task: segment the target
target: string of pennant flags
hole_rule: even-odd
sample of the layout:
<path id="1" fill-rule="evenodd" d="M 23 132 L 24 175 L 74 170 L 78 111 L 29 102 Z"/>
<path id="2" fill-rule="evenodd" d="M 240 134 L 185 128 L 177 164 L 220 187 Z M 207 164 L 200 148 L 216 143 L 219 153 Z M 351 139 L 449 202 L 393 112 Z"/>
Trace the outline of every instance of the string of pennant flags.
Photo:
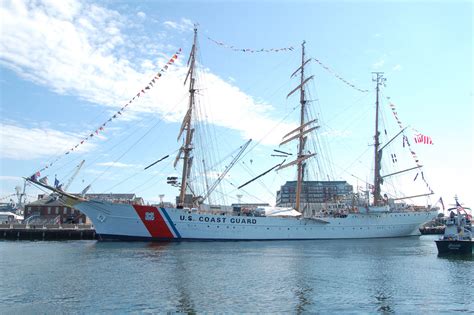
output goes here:
<path id="1" fill-rule="evenodd" d="M 238 52 L 250 53 L 273 52 L 280 52 L 293 51 L 294 47 L 292 46 L 280 48 L 271 48 L 267 49 L 263 48 L 259 49 L 245 48 L 241 48 L 230 45 L 220 41 L 215 40 L 208 36 L 205 37 L 209 40 L 219 46 Z M 360 92 L 366 93 L 370 91 L 366 89 L 361 89 L 356 86 L 338 74 L 319 60 L 318 58 L 313 58 L 318 64 L 331 74 L 341 81 L 347 85 Z"/>
<path id="2" fill-rule="evenodd" d="M 419 161 L 419 159 L 416 153 L 412 148 L 408 138 L 407 136 L 403 135 L 403 147 L 407 146 L 417 166 L 417 167 L 421 168 L 422 166 Z M 398 116 L 397 109 L 396 111 L 396 107 L 391 101 L 389 105 L 396 120 L 401 130 L 403 130 L 403 126 Z M 423 181 L 426 185 L 429 191 L 433 193 L 433 191 L 428 183 L 424 177 L 424 174 L 422 170 L 420 173 L 417 173 L 413 180 L 415 182 L 420 174 Z M 419 139 L 418 135 L 414 137 L 417 144 L 417 139 Z M 417 132 L 414 128 L 415 132 Z M 424 135 L 419 134 L 422 136 Z M 392 159 L 393 161 L 393 156 Z"/>
<path id="3" fill-rule="evenodd" d="M 414 138 L 416 144 L 432 144 L 433 146 L 433 142 L 431 137 L 423 134 L 417 130 L 413 128 L 411 128 L 416 134 Z M 390 107 L 395 118 L 400 128 L 403 129 L 402 124 L 398 116 L 395 105 L 392 103 L 390 103 Z M 405 141 L 408 141 L 406 137 L 404 136 L 403 144 L 405 147 Z"/>
<path id="4" fill-rule="evenodd" d="M 356 86 L 345 79 L 330 68 L 324 64 L 318 59 L 317 58 L 313 58 L 315 61 L 317 63 L 323 68 L 338 79 L 347 85 L 360 92 L 365 93 L 369 92 L 369 90 L 365 89 L 361 89 L 357 87 Z"/>
<path id="5" fill-rule="evenodd" d="M 145 86 L 127 102 L 116 112 L 112 116 L 79 142 L 68 150 L 62 155 L 58 156 L 55 160 L 51 162 L 41 169 L 35 172 L 31 177 L 34 181 L 35 180 L 40 177 L 41 172 L 49 168 L 54 164 L 60 159 L 65 156 L 75 151 L 82 145 L 95 136 L 96 136 L 103 132 L 108 124 L 122 115 L 129 105 L 142 96 L 156 85 L 158 81 L 170 66 L 174 64 L 178 57 L 181 53 L 182 49 L 180 48 L 168 61 L 154 76 L 148 83 L 146 86 Z"/>
<path id="6" fill-rule="evenodd" d="M 293 51 L 294 47 L 292 46 L 280 48 L 271 48 L 267 49 L 263 48 L 259 49 L 243 48 L 239 48 L 232 45 L 229 45 L 223 42 L 215 40 L 207 36 L 206 36 L 208 40 L 209 40 L 219 46 L 238 52 L 252 53 L 256 53 L 267 52 L 265 53 L 272 52 L 280 52 Z"/>

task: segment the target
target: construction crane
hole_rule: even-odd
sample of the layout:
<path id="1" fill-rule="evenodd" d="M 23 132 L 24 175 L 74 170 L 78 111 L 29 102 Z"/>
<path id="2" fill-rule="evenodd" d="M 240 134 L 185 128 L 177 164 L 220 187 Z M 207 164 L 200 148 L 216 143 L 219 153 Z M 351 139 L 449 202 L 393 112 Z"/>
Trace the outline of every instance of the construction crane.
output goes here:
<path id="1" fill-rule="evenodd" d="M 215 189 L 219 184 L 225 176 L 238 160 L 249 145 L 253 139 L 249 139 L 245 144 L 241 146 L 239 151 L 235 157 L 233 158 L 231 162 L 208 190 L 204 197 L 200 200 L 200 202 L 204 202 Z"/>
<path id="2" fill-rule="evenodd" d="M 76 167 L 76 168 L 73 174 L 70 178 L 67 183 L 63 188 L 62 190 L 66 192 L 69 187 L 73 181 L 84 164 L 85 162 L 85 160 L 82 160 Z"/>

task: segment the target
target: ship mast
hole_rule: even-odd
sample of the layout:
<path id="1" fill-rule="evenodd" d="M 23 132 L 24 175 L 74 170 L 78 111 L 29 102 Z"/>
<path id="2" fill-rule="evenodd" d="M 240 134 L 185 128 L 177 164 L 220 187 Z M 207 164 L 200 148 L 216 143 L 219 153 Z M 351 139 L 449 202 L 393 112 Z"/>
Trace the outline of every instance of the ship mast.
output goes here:
<path id="1" fill-rule="evenodd" d="M 378 128 L 379 120 L 379 99 L 380 85 L 384 84 L 386 80 L 383 76 L 383 72 L 373 72 L 374 76 L 373 81 L 376 82 L 376 105 L 375 128 L 375 132 L 374 141 L 375 139 L 374 148 L 374 176 L 373 203 L 375 207 L 381 199 L 381 181 L 382 181 L 380 173 L 381 163 L 381 150 L 379 150 L 380 143 L 379 138 L 380 133 Z"/>
<path id="2" fill-rule="evenodd" d="M 299 135 L 298 158 L 299 162 L 297 164 L 297 178 L 296 197 L 296 201 L 295 210 L 300 211 L 300 206 L 301 194 L 303 182 L 303 161 L 299 160 L 303 156 L 305 141 L 303 134 L 301 131 Z M 305 101 L 304 84 L 303 85 L 304 80 L 305 44 L 303 40 L 302 45 L 301 73 L 300 78 L 300 126 L 304 125 L 305 121 L 304 117 L 306 100 Z"/>
<path id="3" fill-rule="evenodd" d="M 310 125 L 316 121 L 315 119 L 305 123 L 305 106 L 307 101 L 305 98 L 305 92 L 304 85 L 315 76 L 311 76 L 305 79 L 304 70 L 304 66 L 312 59 L 305 60 L 305 40 L 302 43 L 302 49 L 301 66 L 290 76 L 292 77 L 300 71 L 300 84 L 287 95 L 287 98 L 298 90 L 300 93 L 300 126 L 295 129 L 284 136 L 283 141 L 279 144 L 281 145 L 294 140 L 298 139 L 299 144 L 298 147 L 298 153 L 297 160 L 286 164 L 279 167 L 277 170 L 293 165 L 297 164 L 297 178 L 296 197 L 295 210 L 302 212 L 300 204 L 301 202 L 301 197 L 304 175 L 304 161 L 309 158 L 315 155 L 314 153 L 305 155 L 304 150 L 306 139 L 306 135 L 310 132 L 318 128 L 318 126 L 310 127 Z"/>
<path id="4" fill-rule="evenodd" d="M 197 35 L 197 24 L 194 27 L 194 37 L 193 44 L 188 61 L 189 69 L 184 83 L 184 85 L 189 78 L 189 104 L 187 112 L 183 120 L 180 132 L 178 138 L 179 139 L 184 130 L 186 130 L 185 141 L 184 145 L 182 146 L 176 160 L 178 160 L 183 152 L 183 167 L 181 181 L 180 193 L 177 207 L 185 207 L 185 198 L 187 186 L 187 181 L 190 173 L 193 156 L 191 156 L 192 146 L 192 141 L 194 130 L 192 127 L 192 113 L 194 106 L 195 94 L 195 90 L 194 86 L 195 82 L 194 72 L 195 68 L 195 63 Z"/>

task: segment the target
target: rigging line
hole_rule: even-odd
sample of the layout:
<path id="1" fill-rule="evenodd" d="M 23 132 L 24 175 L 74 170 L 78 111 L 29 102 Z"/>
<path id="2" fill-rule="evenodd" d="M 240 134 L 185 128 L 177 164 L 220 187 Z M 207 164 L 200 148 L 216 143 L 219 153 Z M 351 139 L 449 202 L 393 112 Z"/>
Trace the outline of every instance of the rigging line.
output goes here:
<path id="1" fill-rule="evenodd" d="M 250 151 L 254 148 L 252 148 L 248 151 Z M 257 142 L 256 145 L 258 144 Z M 275 91 L 274 93 L 276 93 Z M 214 128 L 213 130 L 215 130 Z M 282 84 L 282 86 L 283 86 L 283 85 Z M 263 139 L 263 138 L 262 137 L 262 139 Z"/>
<path id="2" fill-rule="evenodd" d="M 269 135 L 273 132 L 273 130 L 285 121 L 299 106 L 295 106 L 292 110 L 288 112 L 286 116 L 285 116 L 270 129 L 269 132 L 264 135 L 257 141 L 255 143 L 251 148 L 247 150 L 247 151 L 242 157 L 242 159 L 248 154 L 258 145 Z"/>
<path id="3" fill-rule="evenodd" d="M 327 121 L 325 123 L 329 124 L 329 123 L 337 118 L 343 114 L 344 114 L 348 113 L 348 109 L 355 106 L 361 101 L 366 98 L 374 94 L 370 93 L 367 93 L 362 95 L 358 98 L 358 99 L 353 102 L 352 102 L 345 107 L 336 114 L 331 116 L 331 118 Z"/>
<path id="4" fill-rule="evenodd" d="M 330 73 L 338 79 L 343 82 L 347 85 L 360 92 L 364 93 L 368 93 L 370 91 L 366 89 L 361 89 L 357 87 L 353 84 L 348 81 L 334 71 L 324 64 L 318 59 L 313 57 L 312 59 L 321 66 L 328 72 Z"/>
<path id="5" fill-rule="evenodd" d="M 204 150 L 206 144 L 206 147 L 216 148 L 216 142 L 217 144 L 215 128 L 209 123 L 207 119 L 208 115 L 206 111 L 206 107 L 201 105 L 201 99 L 197 100 L 196 112 L 200 119 L 196 120 L 196 130 L 203 130 L 196 133 L 196 142 L 198 143 L 196 155 L 200 155 L 198 154 L 201 153 L 201 157 L 207 161 L 207 163 L 214 164 L 215 158 L 215 150 Z"/>
<path id="6" fill-rule="evenodd" d="M 140 188 L 155 179 L 158 179 L 155 184 L 159 182 L 163 179 L 160 177 L 154 176 L 156 175 L 152 173 L 150 176 L 150 178 L 139 184 L 132 189 L 130 190 L 133 191 L 138 191 L 139 189 Z M 173 163 L 173 161 L 169 160 L 167 164 L 165 163 L 156 173 L 160 174 L 161 173 L 168 167 L 171 167 Z M 172 156 L 175 155 L 179 150 L 180 149 L 177 149 L 168 155 Z M 153 184 L 154 185 L 150 185 L 149 188 L 153 187 L 155 185 Z"/>
<path id="7" fill-rule="evenodd" d="M 102 109 L 102 111 L 93 119 L 89 120 L 89 122 L 84 124 L 88 126 L 92 125 L 96 125 L 96 121 L 102 121 L 102 119 L 100 119 L 100 115 L 101 116 L 107 111 L 108 107 L 106 107 Z M 52 161 L 56 158 L 60 159 L 59 158 L 63 157 L 64 154 L 63 149 L 58 149 L 57 152 L 59 153 L 53 153 L 46 158 L 46 161 Z M 76 143 L 85 137 L 79 135 L 77 141 L 74 141 L 74 143 Z M 85 134 L 86 134 L 90 132 L 85 132 Z"/>
<path id="8" fill-rule="evenodd" d="M 344 125 L 342 129 L 335 129 L 325 123 L 322 123 L 323 126 L 330 131 L 337 131 L 341 133 L 346 132 L 351 126 L 356 125 L 353 123 L 360 121 L 366 121 L 367 113 L 367 112 L 371 110 L 371 106 L 366 108 L 365 107 L 365 111 L 359 111 L 358 115 L 354 116 L 352 116 L 345 127 Z"/>
<path id="9" fill-rule="evenodd" d="M 99 130 L 103 130 L 103 126 L 104 128 L 108 122 L 113 121 L 111 120 L 117 118 L 117 115 L 122 115 L 122 113 L 127 106 L 132 103 L 132 102 L 135 98 L 134 96 L 132 100 L 131 98 L 128 103 L 127 103 L 115 114 L 111 117 L 99 127 L 95 130 L 95 134 L 99 134 Z M 92 131 L 92 133 L 88 136 L 83 139 L 80 143 L 78 143 L 73 147 L 65 152 L 65 155 L 67 155 L 75 151 L 78 147 L 84 143 L 89 141 L 93 136 L 94 138 L 94 131 Z M 54 161 L 50 162 L 49 164 L 42 168 L 38 171 L 36 172 L 41 172 L 45 170 L 51 166 L 64 156 L 64 155 L 62 155 L 57 157 Z M 177 57 L 177 53 L 181 52 L 181 48 L 170 60 L 167 64 L 167 65 L 172 63 Z M 150 89 L 150 86 L 153 87 L 152 81 L 151 80 L 145 89 Z M 160 74 L 164 71 L 162 68 L 158 74 Z M 140 95 L 140 91 L 136 96 L 137 97 L 141 96 Z M 166 65 L 164 69 L 165 69 L 169 68 Z M 143 95 L 145 93 L 143 89 L 142 91 Z M 153 83 L 154 81 L 156 79 L 153 79 Z M 158 77 L 154 78 L 158 79 Z"/>
<path id="10" fill-rule="evenodd" d="M 131 138 L 140 131 L 136 128 L 132 131 L 134 132 L 126 133 L 126 136 L 120 141 L 119 141 L 111 146 L 111 147 L 107 149 L 107 152 L 111 152 L 116 148 L 122 145 L 127 139 Z M 101 155 L 97 155 L 97 157 L 96 158 L 89 161 L 88 161 L 90 165 L 94 164 L 94 163 L 100 159 L 101 159 Z M 126 131 L 133 127 L 137 125 L 135 123 L 132 127 L 132 125 L 130 125 L 123 131 Z M 139 122 L 143 122 L 146 118 L 144 118 Z"/>
<path id="11" fill-rule="evenodd" d="M 54 169 L 56 173 L 57 172 L 75 161 L 77 161 L 83 158 L 85 154 L 81 154 L 72 159 L 68 162 L 64 164 L 59 166 L 59 167 Z M 135 132 L 127 133 L 127 136 L 123 139 L 125 140 L 131 137 L 140 130 L 136 129 L 133 131 Z M 101 158 L 102 157 L 98 154 L 96 158 L 92 160 L 88 160 L 88 164 L 92 165 L 95 162 Z M 121 141 L 119 142 L 118 142 L 107 150 L 109 152 L 113 150 L 116 147 L 124 143 Z M 104 143 L 106 143 L 110 142 L 113 138 L 107 138 Z M 130 124 L 128 127 L 123 130 L 126 131 L 132 127 Z M 143 122 L 146 118 L 143 118 L 139 123 Z M 136 126 L 136 124 L 133 125 L 134 126 Z"/>
<path id="12" fill-rule="evenodd" d="M 255 178 L 252 179 L 243 184 L 238 187 L 239 189 L 249 184 L 259 178 L 265 175 L 278 167 L 283 166 L 281 165 L 285 162 L 283 160 L 283 162 L 274 166 L 268 170 L 262 173 Z"/>
<path id="13" fill-rule="evenodd" d="M 315 137 L 315 141 L 313 143 L 313 147 L 316 152 L 321 152 L 317 158 L 318 164 L 321 159 L 323 166 L 323 171 L 325 171 L 332 176 L 334 176 L 334 170 L 331 165 L 328 161 L 333 160 L 333 154 L 329 143 L 326 138 L 322 136 L 320 132 L 318 132 Z M 324 119 L 322 107 L 318 91 L 316 87 L 316 81 L 310 83 L 315 87 L 307 91 L 310 98 L 313 92 L 316 96 L 315 106 L 307 106 L 308 116 L 311 115 L 319 121 L 321 126 L 327 126 L 326 120 Z M 316 151 L 317 148 L 320 151 Z M 317 167 L 320 167 L 319 163 Z"/>
<path id="14" fill-rule="evenodd" d="M 73 162 L 71 161 L 72 162 L 68 162 L 66 163 L 62 166 L 56 169 L 56 171 L 70 164 L 71 163 Z M 106 142 L 110 141 L 113 138 L 107 138 Z M 72 160 L 80 159 L 81 157 L 82 156 L 77 156 L 79 157 L 75 157 L 77 158 Z M 128 129 L 132 127 L 133 126 L 129 125 Z M 146 119 L 144 118 L 141 120 L 143 121 Z"/>
<path id="15" fill-rule="evenodd" d="M 347 169 L 351 168 L 356 162 L 360 162 L 360 158 L 364 155 L 368 153 L 366 152 L 372 149 L 372 148 L 368 146 L 365 151 L 361 154 L 350 164 L 346 167 L 344 168 L 340 166 L 333 162 L 330 163 L 332 164 L 338 168 L 341 169 L 342 172 L 352 175 Z M 338 177 L 341 177 L 342 175 L 343 174 L 338 174 Z"/>
<path id="16" fill-rule="evenodd" d="M 268 192 L 273 195 L 274 194 L 263 181 L 261 178 L 255 178 L 257 183 L 261 185 L 260 186 Z M 244 168 L 247 172 L 249 174 L 253 177 L 256 177 L 255 173 L 251 170 L 249 166 L 245 164 L 242 164 Z M 277 173 L 279 172 L 274 172 Z"/>
<path id="17" fill-rule="evenodd" d="M 281 91 L 284 87 L 288 85 L 288 83 L 292 81 L 291 78 L 288 78 L 283 82 L 270 94 L 266 95 L 267 92 L 270 91 L 270 88 L 259 88 L 258 83 L 265 81 L 260 78 L 256 77 L 255 80 L 248 82 L 247 86 L 241 89 L 250 95 L 256 92 L 249 93 L 253 91 L 258 91 L 258 93 L 262 99 L 267 98 L 265 99 L 271 100 L 277 92 Z M 284 64 L 288 66 L 294 62 L 290 59 L 286 58 L 276 66 L 271 68 L 271 69 L 266 71 L 262 71 L 263 74 L 265 74 L 265 78 L 271 77 L 275 77 L 274 73 L 280 70 Z"/>
<path id="18" fill-rule="evenodd" d="M 325 140 L 325 138 L 320 136 L 320 133 L 314 133 L 309 139 L 309 143 L 308 147 L 314 152 L 319 154 L 315 157 L 317 169 L 318 167 L 318 173 L 316 170 L 313 164 L 306 164 L 308 169 L 313 171 L 314 178 L 317 178 L 319 173 L 321 177 L 330 173 L 333 177 L 333 171 L 327 161 L 331 159 L 331 152 L 330 148 Z M 312 109 L 308 108 L 308 112 Z M 308 113 L 308 117 L 312 116 Z"/>
<path id="19" fill-rule="evenodd" d="M 160 123 L 161 123 L 161 120 L 159 120 L 156 124 L 152 126 L 149 130 L 134 143 L 120 156 L 113 162 L 115 163 L 118 161 L 134 147 L 146 136 Z M 112 163 L 109 167 L 108 167 L 98 176 L 91 182 L 91 185 L 96 181 L 103 175 L 105 174 L 105 172 L 109 170 L 113 165 Z"/>
<path id="20" fill-rule="evenodd" d="M 145 181 L 135 187 L 130 191 L 139 192 L 142 194 L 147 191 L 153 188 L 156 188 L 156 185 L 162 181 L 163 179 L 163 178 L 154 176 L 156 177 L 151 177 Z M 152 183 L 146 187 L 142 189 L 142 187 L 148 184 L 150 183 Z M 162 171 L 164 169 L 163 167 Z"/>
<path id="21" fill-rule="evenodd" d="M 125 182 L 128 181 L 138 175 L 144 172 L 143 168 L 142 170 L 141 168 L 140 170 L 133 174 L 127 177 L 121 181 L 112 186 L 107 189 L 104 190 L 104 192 L 108 191 L 112 191 L 112 189 L 119 186 Z"/>
<path id="22" fill-rule="evenodd" d="M 127 133 L 127 135 L 124 139 L 124 140 L 129 138 L 133 136 L 134 134 L 139 132 L 139 129 L 135 128 L 138 124 L 142 123 L 146 120 L 150 118 L 146 116 L 139 120 L 139 121 L 132 124 L 128 124 L 123 130 L 126 135 Z M 55 169 L 57 171 L 56 172 L 75 161 L 83 158 L 85 154 L 85 153 L 79 155 L 75 158 L 68 162 L 62 165 Z M 118 146 L 123 144 L 123 140 L 119 142 L 118 142 L 110 147 L 107 151 L 109 152 L 114 149 Z M 176 106 L 176 104 L 174 104 L 163 115 L 162 113 L 162 117 L 166 117 L 166 115 L 170 114 L 172 111 Z M 108 137 L 103 143 L 108 144 L 106 143 L 111 143 L 111 141 L 117 139 L 114 137 Z M 92 160 L 88 160 L 88 163 L 92 164 L 101 158 L 101 156 L 97 154 L 97 158 Z M 134 128 L 132 133 L 127 132 L 130 128 Z M 185 96 L 184 96 L 179 100 L 178 104 L 183 100 Z M 164 119 L 160 117 L 159 120 L 163 121 Z"/>
<path id="23" fill-rule="evenodd" d="M 261 203 L 265 203 L 265 200 L 262 199 L 250 193 L 244 189 L 242 188 L 238 189 L 236 185 L 229 181 L 230 180 L 225 179 L 230 185 L 236 188 L 228 194 L 231 195 L 233 193 L 240 191 L 244 192 L 245 194 L 250 196 L 254 198 L 254 199 L 263 202 Z M 273 195 L 272 197 L 274 197 Z"/>
<path id="24" fill-rule="evenodd" d="M 231 152 L 219 161 L 213 165 L 211 166 L 206 167 L 211 170 L 215 169 L 218 166 L 224 162 L 231 157 L 233 158 L 233 156 L 239 152 L 242 149 L 243 145 L 240 145 L 238 148 Z M 242 160 L 241 159 L 240 157 L 238 161 Z"/>
<path id="25" fill-rule="evenodd" d="M 210 114 L 206 111 L 207 107 L 201 104 L 210 104 L 210 102 L 207 94 L 205 94 L 196 99 L 195 107 L 195 111 L 197 119 L 195 119 L 196 137 L 196 147 L 195 156 L 199 156 L 200 158 L 205 160 L 212 165 L 216 159 L 216 154 L 215 150 L 205 150 L 204 145 L 209 145 L 213 148 L 217 148 L 217 140 L 216 131 L 213 124 L 209 123 Z M 205 170 L 201 163 L 197 163 L 195 168 L 192 169 L 194 181 L 193 182 L 197 183 L 199 178 L 203 181 L 202 187 L 205 187 L 205 181 L 207 174 L 207 170 Z M 197 80 L 201 85 L 204 80 L 202 80 L 202 75 L 200 71 L 196 71 Z M 198 60 L 203 59 L 198 49 Z M 197 174 L 204 174 L 204 176 L 199 177 Z M 205 89 L 200 86 L 200 90 Z"/>

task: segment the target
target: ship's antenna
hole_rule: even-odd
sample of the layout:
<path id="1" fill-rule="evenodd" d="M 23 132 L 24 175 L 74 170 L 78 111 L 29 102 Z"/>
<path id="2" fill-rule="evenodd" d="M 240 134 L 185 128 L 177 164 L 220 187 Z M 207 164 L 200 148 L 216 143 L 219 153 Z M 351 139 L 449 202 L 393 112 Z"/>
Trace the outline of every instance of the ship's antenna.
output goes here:
<path id="1" fill-rule="evenodd" d="M 373 72 L 374 76 L 373 81 L 376 82 L 376 105 L 375 128 L 375 132 L 374 141 L 375 139 L 374 148 L 374 178 L 373 203 L 375 207 L 381 199 L 381 177 L 380 173 L 381 163 L 381 153 L 379 150 L 380 143 L 379 138 L 380 133 L 378 129 L 379 119 L 379 99 L 380 85 L 384 84 L 386 80 L 383 76 L 383 72 Z"/>
<path id="2" fill-rule="evenodd" d="M 195 68 L 195 60 L 197 45 L 197 23 L 194 26 L 194 37 L 193 44 L 188 62 L 189 68 L 184 84 L 185 84 L 189 78 L 189 104 L 187 112 L 183 120 L 182 126 L 178 138 L 178 140 L 184 130 L 186 131 L 185 141 L 182 148 L 181 148 L 177 158 L 183 153 L 183 166 L 180 193 L 177 206 L 179 208 L 185 206 L 185 198 L 188 178 L 190 173 L 192 161 L 191 150 L 192 152 L 192 139 L 194 131 L 192 127 L 192 114 L 194 106 L 195 92 L 194 84 L 195 84 L 194 72 Z"/>

